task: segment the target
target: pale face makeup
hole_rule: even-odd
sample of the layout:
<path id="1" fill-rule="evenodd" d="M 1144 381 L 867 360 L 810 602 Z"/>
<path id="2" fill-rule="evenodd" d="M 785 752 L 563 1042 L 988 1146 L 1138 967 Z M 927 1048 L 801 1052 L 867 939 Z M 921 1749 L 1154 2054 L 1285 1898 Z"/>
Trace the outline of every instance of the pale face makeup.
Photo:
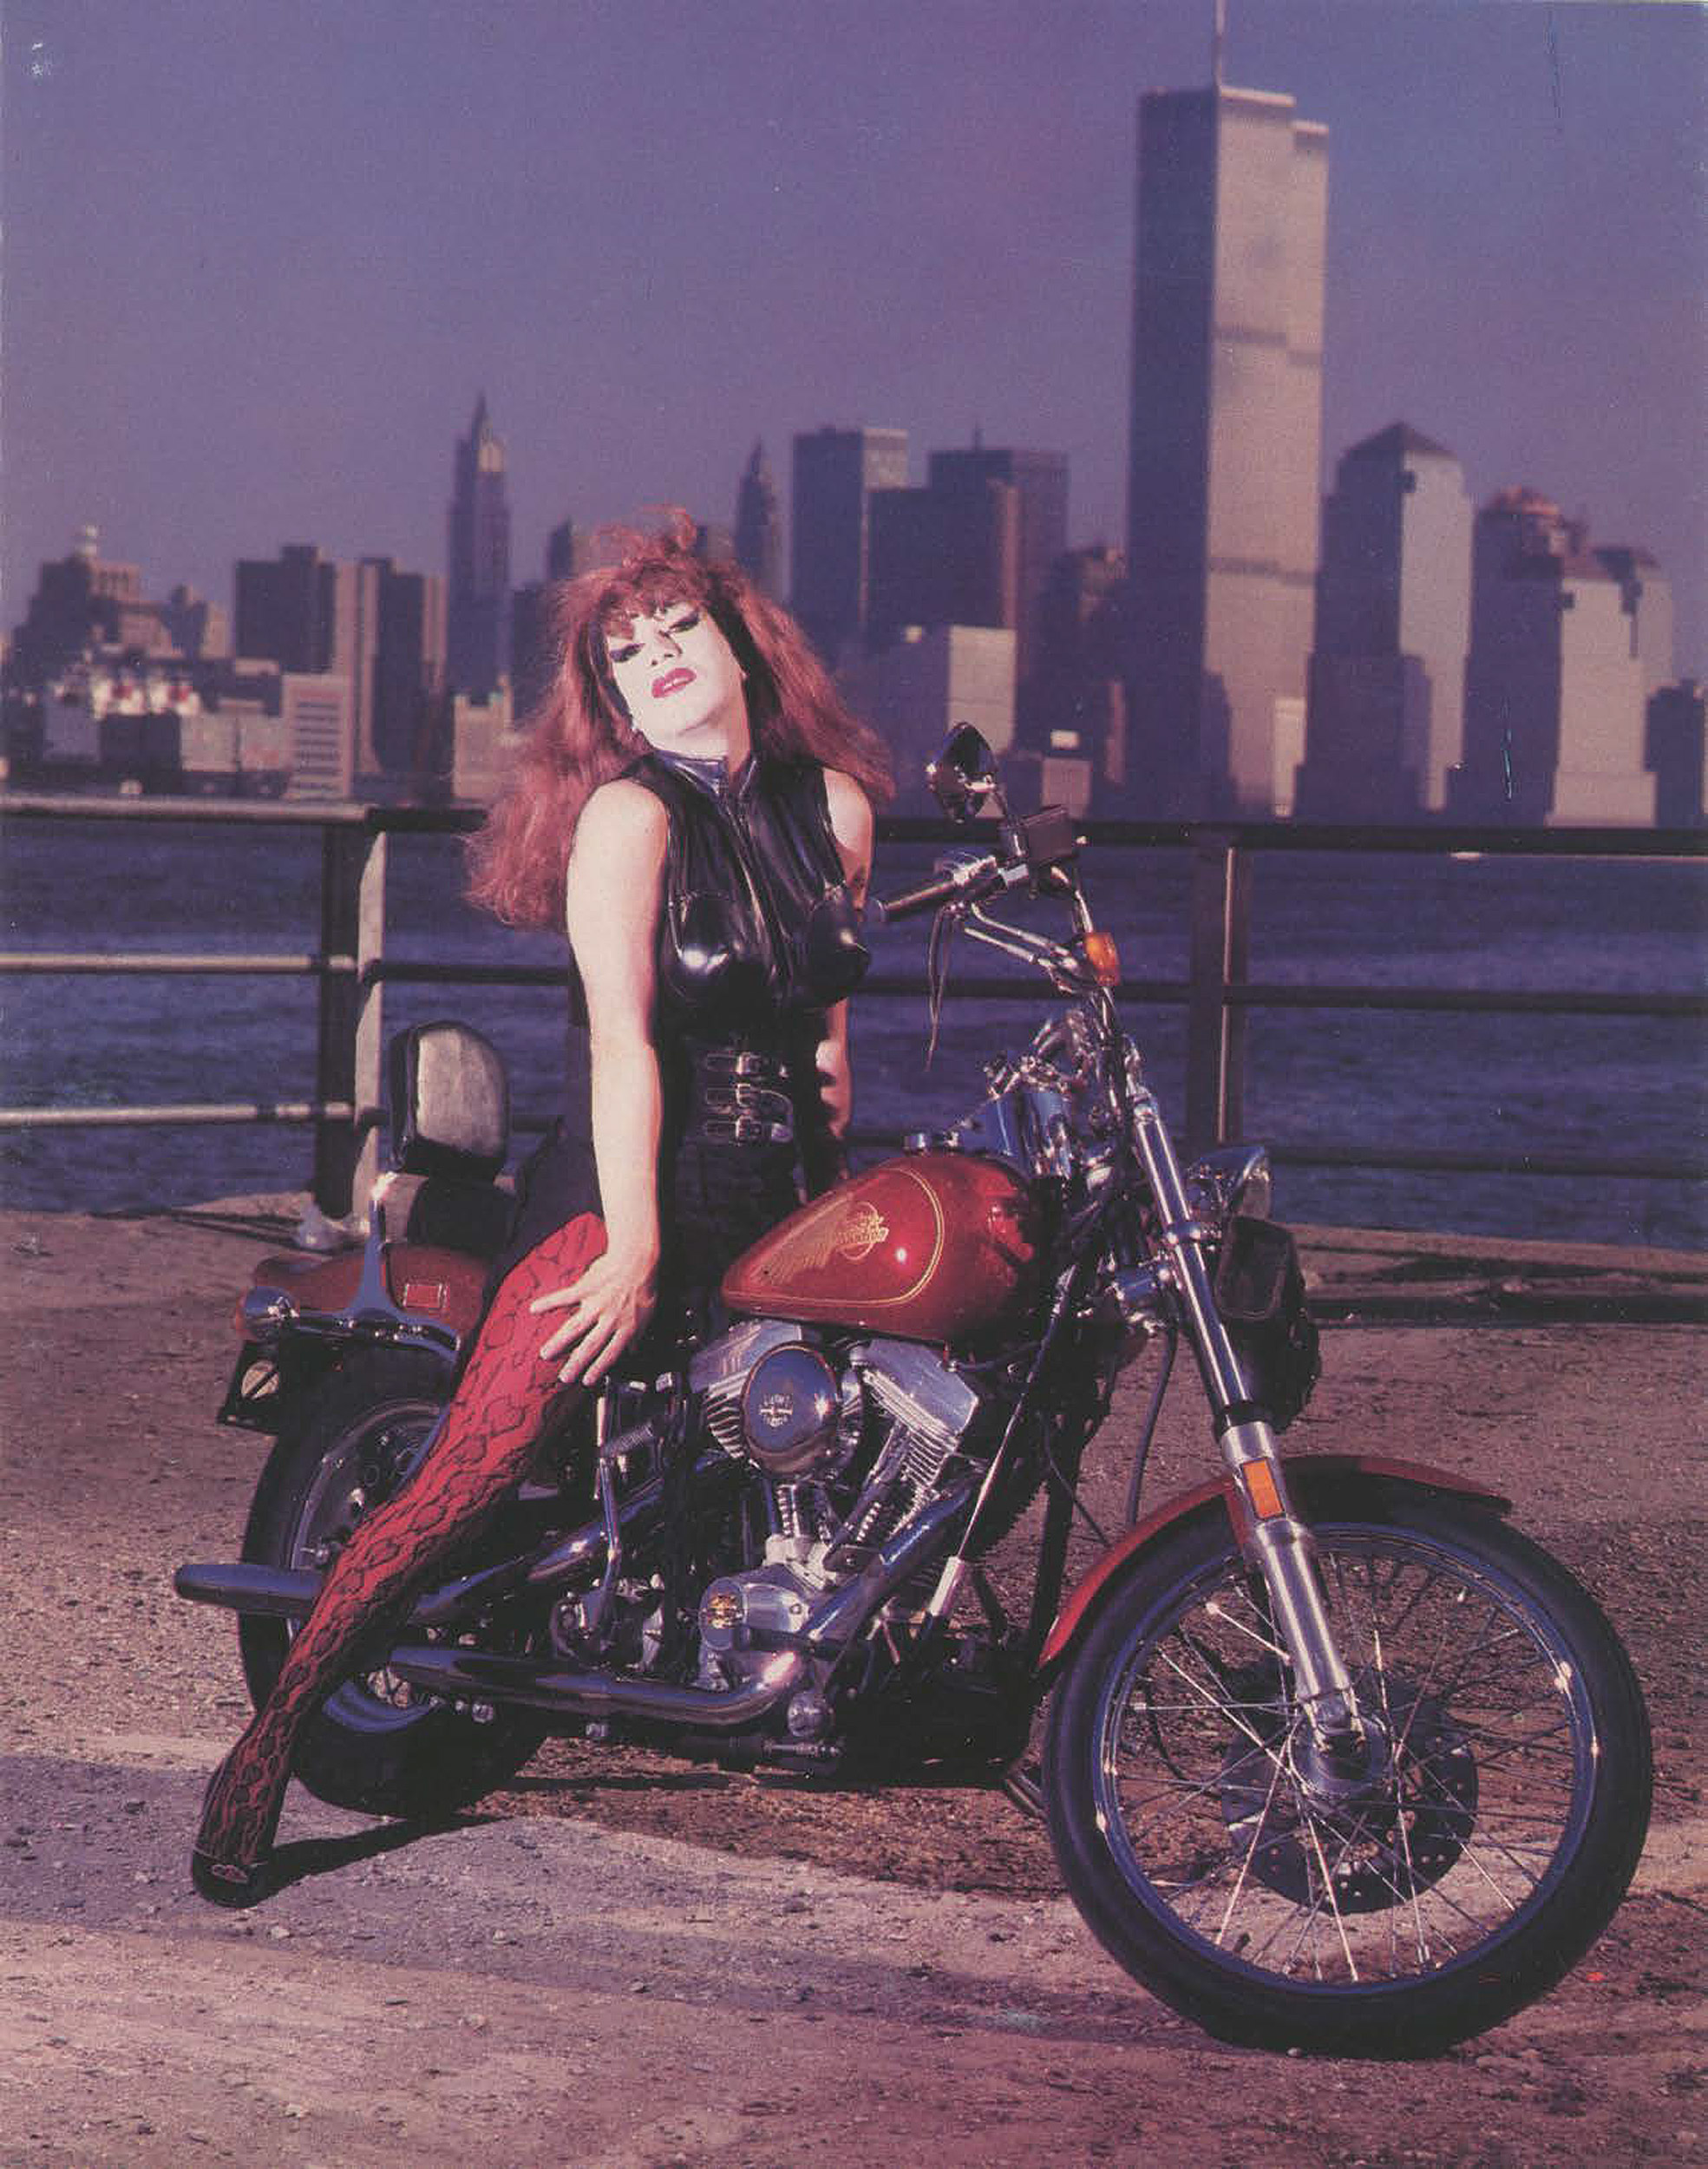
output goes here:
<path id="1" fill-rule="evenodd" d="M 733 771 L 747 757 L 750 744 L 743 675 L 730 643 L 708 609 L 686 598 L 613 623 L 606 629 L 606 657 L 612 680 L 635 728 L 658 750 L 707 758 L 724 757 Z"/>

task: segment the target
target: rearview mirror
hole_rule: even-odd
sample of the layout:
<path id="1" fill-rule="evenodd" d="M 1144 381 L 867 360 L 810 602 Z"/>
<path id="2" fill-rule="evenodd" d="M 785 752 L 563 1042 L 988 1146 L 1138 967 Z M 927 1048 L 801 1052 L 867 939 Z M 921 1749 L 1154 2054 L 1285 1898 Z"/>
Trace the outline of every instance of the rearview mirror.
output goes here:
<path id="1" fill-rule="evenodd" d="M 981 733 L 971 724 L 959 724 L 951 731 L 936 758 L 926 766 L 926 783 L 946 817 L 962 822 L 972 822 L 989 804 L 1001 817 L 1007 817 L 995 754 Z"/>

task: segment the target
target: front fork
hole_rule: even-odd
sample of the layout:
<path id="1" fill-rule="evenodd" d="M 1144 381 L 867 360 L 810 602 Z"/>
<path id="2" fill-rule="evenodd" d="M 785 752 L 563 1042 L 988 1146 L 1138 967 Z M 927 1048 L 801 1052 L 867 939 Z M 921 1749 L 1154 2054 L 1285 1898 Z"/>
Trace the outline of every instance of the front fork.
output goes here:
<path id="1" fill-rule="evenodd" d="M 1338 1764 L 1363 1746 L 1364 1731 L 1354 1690 L 1324 1604 L 1311 1530 L 1292 1510 L 1282 1465 L 1267 1415 L 1253 1400 L 1250 1385 L 1216 1304 L 1204 1248 L 1206 1231 L 1194 1216 L 1171 1139 L 1154 1097 L 1141 1085 L 1134 1094 L 1134 1138 L 1151 1188 L 1170 1273 L 1210 1404 L 1222 1453 L 1243 1510 L 1238 1517 L 1243 1550 L 1268 1589 L 1274 1628 L 1293 1666 L 1296 1693 L 1319 1751 Z"/>

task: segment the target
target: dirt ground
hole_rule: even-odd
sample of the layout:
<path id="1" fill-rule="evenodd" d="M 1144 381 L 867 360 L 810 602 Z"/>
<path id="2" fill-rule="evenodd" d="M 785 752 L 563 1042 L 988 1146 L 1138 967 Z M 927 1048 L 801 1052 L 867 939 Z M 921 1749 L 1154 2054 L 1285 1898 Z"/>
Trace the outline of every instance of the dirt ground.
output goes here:
<path id="1" fill-rule="evenodd" d="M 1326 1334 L 1325 1380 L 1294 1439 L 1429 1459 L 1514 1492 L 1521 1522 L 1590 1583 L 1626 1639 L 1652 1704 L 1659 1777 L 1654 1830 L 1635 1891 L 1590 1957 L 1545 2002 L 1449 2056 L 1417 2065 L 1285 2059 L 1223 2048 L 1159 2007 L 1102 1955 L 1063 1897 L 1043 1833 L 999 1794 L 972 1787 L 828 1788 L 558 1742 L 477 1812 L 434 1833 L 370 1828 L 293 1792 L 282 1832 L 305 1873 L 253 1914 L 222 1916 L 188 1893 L 184 1863 L 201 1783 L 245 1711 L 229 1622 L 174 1601 L 168 1577 L 180 1559 L 232 1556 L 265 1443 L 212 1423 L 231 1358 L 230 1303 L 277 1220 L 238 1208 L 134 1219 L 0 1214 L 0 1509 L 9 1596 L 0 1615 L 0 2169 L 206 2164 L 579 2169 L 788 2169 L 827 2159 L 980 2169 L 1039 2163 L 1486 2165 L 1708 2161 L 1708 2073 L 1700 1965 L 1708 1888 L 1701 1631 L 1703 1349 L 1693 1326 L 1668 1322 L 1693 1271 L 1678 1261 L 1460 1253 L 1408 1240 L 1314 1259 L 1320 1308 L 1370 1319 Z M 1148 1496 L 1159 1498 L 1207 1471 L 1187 1380 L 1171 1396 Z M 1096 1449 L 1105 1490 L 1117 1491 L 1139 1405 L 1135 1384 Z"/>

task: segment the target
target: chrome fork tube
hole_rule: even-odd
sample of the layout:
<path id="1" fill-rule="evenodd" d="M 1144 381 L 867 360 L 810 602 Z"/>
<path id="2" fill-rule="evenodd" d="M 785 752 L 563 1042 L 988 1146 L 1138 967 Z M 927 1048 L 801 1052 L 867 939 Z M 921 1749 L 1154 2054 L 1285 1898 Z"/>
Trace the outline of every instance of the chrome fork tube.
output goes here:
<path id="1" fill-rule="evenodd" d="M 1296 1695 L 1319 1744 L 1330 1749 L 1362 1735 L 1353 1687 L 1327 1615 L 1314 1565 L 1315 1546 L 1309 1529 L 1292 1510 L 1272 1425 L 1253 1410 L 1252 1389 L 1217 1307 L 1204 1250 L 1207 1231 L 1193 1216 L 1176 1156 L 1155 1098 L 1142 1086 L 1131 1094 L 1135 1141 L 1150 1185 L 1170 1275 L 1212 1407 L 1223 1458 L 1238 1493 L 1243 1549 L 1268 1588 L 1275 1629 L 1293 1665 Z"/>

